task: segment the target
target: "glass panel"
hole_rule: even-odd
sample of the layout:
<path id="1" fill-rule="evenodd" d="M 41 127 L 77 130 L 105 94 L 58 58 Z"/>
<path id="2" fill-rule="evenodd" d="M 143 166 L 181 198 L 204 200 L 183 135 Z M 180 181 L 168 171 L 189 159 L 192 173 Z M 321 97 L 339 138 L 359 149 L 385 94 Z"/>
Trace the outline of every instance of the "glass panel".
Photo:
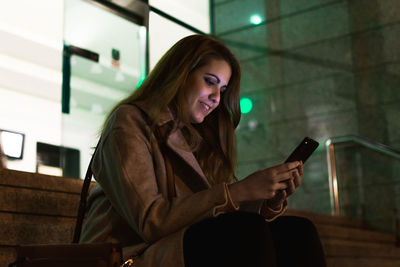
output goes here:
<path id="1" fill-rule="evenodd" d="M 229 46 L 238 58 L 242 67 L 241 97 L 251 99 L 254 109 L 243 115 L 237 131 L 238 165 L 237 174 L 239 178 L 245 177 L 253 171 L 281 163 L 302 138 L 309 136 L 323 144 L 328 138 L 351 135 L 362 136 L 400 150 L 400 81 L 399 77 L 400 71 L 398 41 L 400 34 L 399 19 L 400 1 L 387 1 L 367 0 L 363 1 L 309 0 L 214 0 L 212 8 L 215 34 Z M 331 213 L 328 172 L 325 147 L 321 146 L 306 163 L 302 184 L 290 198 L 290 208 L 327 213 Z M 392 201 L 398 201 L 400 194 L 398 190 Z M 353 166 L 352 172 L 356 171 L 357 167 Z M 357 211 L 349 207 L 352 213 Z M 382 201 L 377 197 L 376 202 Z"/>
<path id="2" fill-rule="evenodd" d="M 195 33 L 153 12 L 150 12 L 149 17 L 149 45 L 150 57 L 149 61 L 150 65 L 150 69 L 152 69 L 165 52 L 174 44 L 179 40 L 184 37 Z"/>
<path id="3" fill-rule="evenodd" d="M 400 202 L 399 194 L 400 190 L 400 160 L 354 143 L 335 144 L 335 157 L 338 185 L 340 214 L 348 217 L 363 218 L 368 224 L 374 228 L 389 232 L 394 231 L 394 222 L 396 215 L 399 216 Z"/>
<path id="4" fill-rule="evenodd" d="M 161 0 L 149 0 L 149 4 L 154 7 L 184 22 L 206 33 L 210 32 L 210 10 L 209 6 L 210 2 L 209 0 L 167 0 L 169 1 Z"/>
<path id="5" fill-rule="evenodd" d="M 146 30 L 144 26 L 140 26 L 85 1 L 77 0 L 65 1 L 65 18 L 64 39 L 65 45 L 70 45 L 91 51 L 99 55 L 99 63 L 77 55 L 72 55 L 70 59 L 71 70 L 70 89 L 70 114 L 63 114 L 62 123 L 62 142 L 63 146 L 80 150 L 80 177 L 84 176 L 92 153 L 92 148 L 96 145 L 102 125 L 106 116 L 112 107 L 122 99 L 133 92 L 145 75 L 145 52 Z"/>

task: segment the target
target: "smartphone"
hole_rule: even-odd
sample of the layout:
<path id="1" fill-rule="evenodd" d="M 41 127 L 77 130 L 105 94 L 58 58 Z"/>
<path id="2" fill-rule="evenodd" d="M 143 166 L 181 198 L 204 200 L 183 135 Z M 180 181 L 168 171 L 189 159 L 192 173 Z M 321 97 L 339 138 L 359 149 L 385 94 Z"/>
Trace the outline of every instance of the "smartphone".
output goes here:
<path id="1" fill-rule="evenodd" d="M 302 141 L 294 150 L 286 160 L 285 163 L 288 162 L 299 161 L 301 160 L 304 164 L 306 161 L 316 149 L 319 145 L 319 143 L 311 138 L 309 137 L 305 137 Z"/>

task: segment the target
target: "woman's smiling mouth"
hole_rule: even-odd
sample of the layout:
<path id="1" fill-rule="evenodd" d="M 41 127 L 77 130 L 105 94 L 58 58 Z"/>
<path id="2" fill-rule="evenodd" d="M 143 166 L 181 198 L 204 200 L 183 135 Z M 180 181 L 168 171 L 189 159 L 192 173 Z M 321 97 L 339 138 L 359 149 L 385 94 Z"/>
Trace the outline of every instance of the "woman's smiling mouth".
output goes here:
<path id="1" fill-rule="evenodd" d="M 212 108 L 207 104 L 203 102 L 200 102 L 200 104 L 204 107 L 207 112 Z"/>

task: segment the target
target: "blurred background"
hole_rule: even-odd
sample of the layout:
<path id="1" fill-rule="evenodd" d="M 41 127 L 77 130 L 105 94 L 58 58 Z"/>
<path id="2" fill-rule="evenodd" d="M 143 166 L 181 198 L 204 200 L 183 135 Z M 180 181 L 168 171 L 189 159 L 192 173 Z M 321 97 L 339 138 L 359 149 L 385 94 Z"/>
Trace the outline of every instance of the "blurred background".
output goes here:
<path id="1" fill-rule="evenodd" d="M 83 178 L 105 116 L 113 105 L 137 88 L 164 52 L 175 42 L 185 36 L 195 33 L 214 34 L 230 47 L 240 61 L 242 68 L 241 107 L 242 119 L 237 130 L 238 164 L 237 176 L 241 178 L 258 169 L 281 163 L 306 135 L 320 142 L 319 147 L 306 163 L 302 186 L 290 199 L 291 208 L 365 219 L 380 230 L 392 232 L 400 207 L 400 2 L 393 0 L 210 0 L 116 0 L 106 1 L 84 0 L 18 0 L 14 1 L 2 1 L 0 12 L 0 128 L 6 168 L 17 170 L 78 178 Z"/>

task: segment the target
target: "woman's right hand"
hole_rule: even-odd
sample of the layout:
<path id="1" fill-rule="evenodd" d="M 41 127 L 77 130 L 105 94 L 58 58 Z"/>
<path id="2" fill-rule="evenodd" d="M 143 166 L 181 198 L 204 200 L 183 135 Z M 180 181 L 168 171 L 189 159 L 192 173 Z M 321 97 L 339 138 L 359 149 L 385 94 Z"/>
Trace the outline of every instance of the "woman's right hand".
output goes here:
<path id="1" fill-rule="evenodd" d="M 299 172 L 299 166 L 301 166 L 301 162 L 296 161 L 282 164 L 265 169 L 254 172 L 242 180 L 229 185 L 229 189 L 232 200 L 236 203 L 246 202 L 248 201 L 265 200 L 273 198 L 278 190 L 284 190 L 294 183 L 299 185 L 299 181 L 295 181 L 295 179 L 300 179 L 301 175 Z"/>

